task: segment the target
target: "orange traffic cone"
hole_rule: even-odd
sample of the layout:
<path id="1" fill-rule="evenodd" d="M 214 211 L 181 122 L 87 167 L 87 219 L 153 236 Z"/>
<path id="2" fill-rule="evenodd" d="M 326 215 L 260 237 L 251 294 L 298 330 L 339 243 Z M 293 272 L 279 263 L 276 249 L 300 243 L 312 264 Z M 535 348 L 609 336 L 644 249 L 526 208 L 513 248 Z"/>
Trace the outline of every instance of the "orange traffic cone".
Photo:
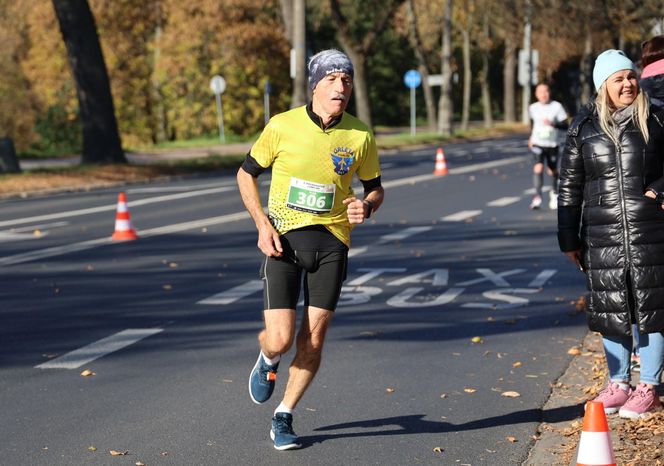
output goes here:
<path id="1" fill-rule="evenodd" d="M 448 170 L 446 161 L 444 153 L 442 148 L 438 148 L 437 150 L 435 164 L 435 168 L 433 174 L 437 176 L 443 176 L 448 174 Z"/>
<path id="2" fill-rule="evenodd" d="M 112 236 L 112 240 L 119 241 L 134 240 L 139 239 L 131 224 L 130 214 L 127 205 L 126 197 L 124 192 L 119 192 L 118 201 L 115 224 L 115 231 Z"/>
<path id="3" fill-rule="evenodd" d="M 589 401 L 586 406 L 581 435 L 579 445 L 577 459 L 577 466 L 616 466 L 608 425 L 603 404 L 597 401 Z"/>

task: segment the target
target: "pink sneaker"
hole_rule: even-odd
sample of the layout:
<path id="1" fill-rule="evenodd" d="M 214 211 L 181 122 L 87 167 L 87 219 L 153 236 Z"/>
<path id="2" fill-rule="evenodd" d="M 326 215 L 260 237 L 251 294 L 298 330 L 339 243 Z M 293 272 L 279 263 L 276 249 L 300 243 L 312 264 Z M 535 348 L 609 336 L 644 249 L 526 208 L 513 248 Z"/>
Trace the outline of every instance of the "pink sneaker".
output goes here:
<path id="1" fill-rule="evenodd" d="M 618 412 L 621 408 L 630 398 L 633 393 L 631 385 L 627 391 L 622 389 L 618 383 L 609 381 L 608 386 L 600 392 L 598 396 L 592 401 L 598 401 L 603 403 L 605 414 L 612 414 Z"/>
<path id="2" fill-rule="evenodd" d="M 619 416 L 623 418 L 636 419 L 641 419 L 647 417 L 649 413 L 657 410 L 661 408 L 661 403 L 655 388 L 650 389 L 644 384 L 638 384 L 630 397 L 619 410 Z"/>

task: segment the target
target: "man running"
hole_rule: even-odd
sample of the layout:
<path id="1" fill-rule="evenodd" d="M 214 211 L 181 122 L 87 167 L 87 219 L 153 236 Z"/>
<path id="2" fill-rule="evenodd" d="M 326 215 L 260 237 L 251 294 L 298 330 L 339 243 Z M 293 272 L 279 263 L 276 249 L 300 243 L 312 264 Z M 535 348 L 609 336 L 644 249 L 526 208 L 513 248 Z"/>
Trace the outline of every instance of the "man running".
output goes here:
<path id="1" fill-rule="evenodd" d="M 558 169 L 557 165 L 559 149 L 559 131 L 567 128 L 567 120 L 568 116 L 563 107 L 560 103 L 550 98 L 550 89 L 547 83 L 541 83 L 536 86 L 535 95 L 537 102 L 530 104 L 529 113 L 532 124 L 532 131 L 528 142 L 528 146 L 534 157 L 535 161 L 533 168 L 533 177 L 535 193 L 530 205 L 530 209 L 539 209 L 542 203 L 542 191 L 544 162 L 547 166 L 547 172 L 551 178 L 552 188 L 549 196 L 549 208 L 553 210 L 557 209 Z"/>
<path id="2" fill-rule="evenodd" d="M 284 397 L 274 412 L 270 434 L 277 451 L 302 447 L 292 427 L 293 411 L 319 368 L 324 340 L 339 298 L 346 271 L 351 228 L 361 223 L 380 207 L 384 194 L 375 139 L 368 127 L 359 120 L 345 112 L 352 90 L 354 69 L 350 59 L 338 50 L 325 50 L 312 57 L 309 63 L 309 84 L 313 94 L 311 104 L 288 111 L 272 118 L 252 148 L 238 172 L 237 179 L 243 201 L 258 229 L 258 246 L 265 256 L 259 272 L 264 282 L 264 329 L 258 335 L 260 353 L 249 379 L 249 395 L 258 404 L 266 402 L 273 392 L 281 356 L 288 351 L 295 339 L 296 325 L 296 306 L 299 298 L 302 275 L 304 292 L 304 315 L 296 340 L 296 354 L 290 366 Z M 264 212 L 259 195 L 257 177 L 268 167 L 272 167 L 267 216 Z M 364 199 L 357 199 L 350 186 L 355 173 L 364 186 Z"/>

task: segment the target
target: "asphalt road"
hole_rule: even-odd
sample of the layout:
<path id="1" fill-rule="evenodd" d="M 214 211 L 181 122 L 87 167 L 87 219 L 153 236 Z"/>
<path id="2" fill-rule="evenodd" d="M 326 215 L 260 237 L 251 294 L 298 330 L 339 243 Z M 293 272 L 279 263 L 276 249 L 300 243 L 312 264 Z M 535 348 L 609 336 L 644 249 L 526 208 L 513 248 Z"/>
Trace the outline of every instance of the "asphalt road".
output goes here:
<path id="1" fill-rule="evenodd" d="M 138 241 L 111 243 L 118 190 L 107 190 L 0 201 L 0 465 L 220 465 L 224 464 L 365 465 L 447 464 L 452 465 L 520 465 L 526 458 L 552 384 L 569 365 L 568 349 L 581 341 L 586 333 L 585 322 L 570 303 L 583 294 L 583 279 L 557 250 L 554 210 L 529 211 L 530 163 L 522 136 L 445 146 L 449 175 L 433 177 L 435 146 L 383 156 L 386 202 L 370 221 L 354 230 L 349 273 L 327 342 L 321 371 L 295 412 L 295 428 L 305 448 L 285 453 L 274 450 L 268 436 L 270 417 L 284 390 L 286 355 L 274 399 L 258 407 L 247 395 L 247 377 L 257 355 L 256 336 L 261 327 L 262 296 L 257 282 L 260 259 L 254 226 L 242 207 L 232 174 L 129 187 L 125 190 Z M 270 176 L 260 177 L 265 189 Z M 110 449 L 126 455 L 112 457 Z"/>

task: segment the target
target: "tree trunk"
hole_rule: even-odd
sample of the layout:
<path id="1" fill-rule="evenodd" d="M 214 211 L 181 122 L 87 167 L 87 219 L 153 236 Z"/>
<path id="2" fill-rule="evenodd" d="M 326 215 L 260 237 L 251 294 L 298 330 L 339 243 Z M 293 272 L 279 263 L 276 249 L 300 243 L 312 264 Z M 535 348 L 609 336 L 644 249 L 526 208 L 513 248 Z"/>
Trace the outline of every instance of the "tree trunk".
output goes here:
<path id="1" fill-rule="evenodd" d="M 448 136 L 452 134 L 453 106 L 451 96 L 452 75 L 451 64 L 452 47 L 451 46 L 452 24 L 452 0 L 445 0 L 445 10 L 442 37 L 442 49 L 441 70 L 442 78 L 441 95 L 439 101 L 439 110 L 438 131 L 439 135 Z"/>
<path id="2" fill-rule="evenodd" d="M 417 23 L 417 16 L 415 10 L 414 0 L 408 0 L 407 4 L 407 8 L 409 27 L 409 38 L 418 62 L 418 69 L 422 76 L 422 85 L 424 93 L 425 104 L 428 124 L 430 132 L 435 132 L 437 126 L 434 99 L 432 89 L 428 84 L 428 80 L 429 74 L 427 65 Z"/>
<path id="3" fill-rule="evenodd" d="M 159 77 L 158 69 L 161 57 L 162 18 L 162 15 L 160 3 L 156 3 L 157 13 L 157 24 L 155 29 L 154 42 L 154 46 L 150 92 L 150 102 L 152 118 L 152 138 L 155 143 L 163 143 L 167 138 L 166 122 L 167 122 L 162 90 L 162 83 Z"/>
<path id="4" fill-rule="evenodd" d="M 471 60 L 470 53 L 471 55 L 470 32 L 470 23 L 462 30 L 463 44 L 463 67 L 464 69 L 462 111 L 461 126 L 461 130 L 464 131 L 468 129 L 469 123 L 470 104 L 472 79 L 471 72 Z"/>
<path id="5" fill-rule="evenodd" d="M 493 121 L 491 103 L 491 96 L 489 82 L 489 75 L 490 65 L 489 61 L 490 53 L 489 47 L 490 39 L 489 16 L 488 12 L 485 11 L 483 19 L 483 45 L 481 53 L 482 55 L 482 69 L 480 73 L 480 79 L 482 102 L 484 127 L 489 128 L 493 126 Z"/>
<path id="6" fill-rule="evenodd" d="M 353 90 L 358 118 L 371 128 L 372 126 L 372 118 L 367 81 L 366 58 L 364 54 L 356 51 L 347 44 L 341 43 L 352 62 L 354 67 Z"/>
<path id="7" fill-rule="evenodd" d="M 293 17 L 294 19 L 293 10 L 293 0 L 280 0 L 283 21 L 286 32 L 286 37 L 290 44 L 293 45 Z"/>
<path id="8" fill-rule="evenodd" d="M 306 104 L 307 92 L 306 48 L 306 29 L 305 0 L 294 0 L 293 7 L 294 20 L 293 21 L 293 41 L 292 45 L 295 52 L 295 76 L 293 80 L 293 92 L 291 104 L 291 108 L 298 107 Z"/>
<path id="9" fill-rule="evenodd" d="M 108 76 L 93 16 L 87 0 L 52 0 L 67 51 L 69 61 L 76 85 L 82 130 L 83 148 L 82 163 L 127 163 L 121 145 Z"/>
<path id="10" fill-rule="evenodd" d="M 592 32 L 589 24 L 586 24 L 586 30 L 584 42 L 584 48 L 580 63 L 580 92 L 579 101 L 577 103 L 577 109 L 589 102 L 593 93 L 594 85 L 591 78 L 592 68 L 592 55 L 593 51 L 592 42 Z"/>
<path id="11" fill-rule="evenodd" d="M 503 97 L 504 119 L 505 123 L 514 123 L 516 119 L 515 90 L 515 48 L 513 38 L 506 38 L 505 43 L 505 51 L 503 71 L 503 78 L 504 84 Z"/>

